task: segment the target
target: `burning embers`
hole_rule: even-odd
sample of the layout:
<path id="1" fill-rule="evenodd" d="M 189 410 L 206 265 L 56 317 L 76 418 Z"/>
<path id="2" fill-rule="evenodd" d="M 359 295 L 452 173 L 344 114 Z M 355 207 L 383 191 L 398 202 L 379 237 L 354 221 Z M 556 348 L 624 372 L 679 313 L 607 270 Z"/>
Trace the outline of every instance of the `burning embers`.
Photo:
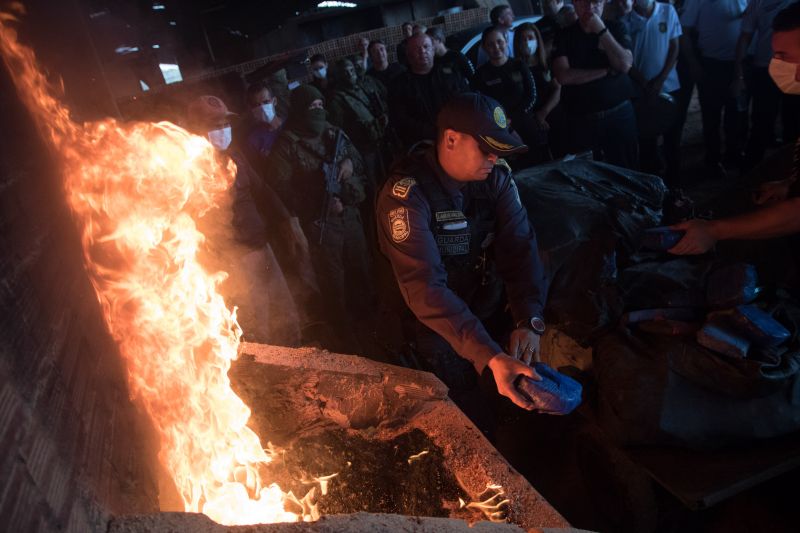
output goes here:
<path id="1" fill-rule="evenodd" d="M 233 313 L 216 290 L 226 274 L 205 272 L 196 259 L 204 238 L 197 228 L 197 221 L 224 201 L 235 172 L 234 164 L 220 165 L 209 142 L 171 124 L 121 124 L 111 120 L 80 125 L 70 120 L 68 110 L 55 98 L 30 49 L 18 43 L 12 14 L 0 13 L 0 49 L 22 99 L 61 162 L 67 200 L 81 229 L 85 261 L 109 329 L 127 363 L 130 391 L 146 409 L 161 437 L 160 459 L 170 473 L 188 511 L 201 511 L 224 525 L 297 520 L 313 516 L 312 506 L 261 480 L 260 469 L 272 459 L 246 424 L 251 411 L 230 388 L 227 372 L 238 351 L 240 331 Z M 296 514 L 283 510 L 287 499 L 300 505 Z"/>

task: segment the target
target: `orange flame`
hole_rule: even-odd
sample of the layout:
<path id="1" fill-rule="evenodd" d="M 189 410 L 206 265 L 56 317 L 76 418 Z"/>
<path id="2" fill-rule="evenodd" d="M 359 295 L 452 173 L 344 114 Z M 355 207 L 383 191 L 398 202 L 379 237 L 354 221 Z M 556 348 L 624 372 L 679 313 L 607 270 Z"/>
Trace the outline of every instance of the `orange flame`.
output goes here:
<path id="1" fill-rule="evenodd" d="M 206 274 L 196 259 L 204 238 L 194 222 L 225 199 L 236 172 L 233 162 L 221 166 L 210 143 L 168 122 L 121 124 L 112 119 L 81 125 L 73 122 L 37 65 L 33 51 L 18 42 L 12 13 L 0 13 L 0 50 L 19 92 L 45 139 L 53 146 L 63 167 L 64 184 L 70 206 L 81 229 L 86 266 L 110 331 L 127 363 L 131 393 L 141 401 L 161 436 L 160 460 L 171 474 L 184 500 L 186 511 L 200 512 L 225 525 L 294 521 L 301 517 L 284 509 L 285 502 L 299 502 L 275 485 L 263 486 L 257 468 L 272 459 L 246 424 L 251 411 L 231 389 L 227 373 L 237 354 L 241 330 L 217 289 L 226 273 Z"/>

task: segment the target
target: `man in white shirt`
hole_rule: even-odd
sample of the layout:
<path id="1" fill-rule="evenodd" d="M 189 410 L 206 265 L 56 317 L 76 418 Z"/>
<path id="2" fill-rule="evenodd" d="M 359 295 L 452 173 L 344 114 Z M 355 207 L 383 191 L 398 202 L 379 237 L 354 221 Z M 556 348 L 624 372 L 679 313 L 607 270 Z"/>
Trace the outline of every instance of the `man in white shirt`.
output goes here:
<path id="1" fill-rule="evenodd" d="M 684 32 L 697 35 L 697 54 L 686 54 L 698 84 L 706 152 L 705 161 L 708 170 L 718 177 L 726 177 L 726 172 L 722 164 L 720 125 L 724 109 L 725 153 L 725 162 L 731 165 L 738 165 L 741 159 L 743 130 L 746 123 L 746 104 L 734 98 L 729 88 L 735 78 L 735 53 L 747 0 L 686 0 L 681 18 Z M 688 38 L 683 44 L 692 42 Z"/>
<path id="2" fill-rule="evenodd" d="M 624 14 L 621 20 L 627 27 L 632 42 L 633 64 L 630 74 L 639 87 L 641 103 L 654 113 L 669 114 L 674 119 L 674 108 L 671 113 L 668 106 L 658 105 L 662 94 L 669 94 L 673 102 L 680 86 L 675 67 L 679 52 L 679 41 L 682 31 L 677 13 L 672 5 L 651 0 L 623 0 L 619 3 Z M 645 171 L 660 174 L 661 164 L 658 152 L 658 134 L 643 136 L 639 139 L 641 168 Z M 664 149 L 667 165 L 667 176 L 676 175 L 677 168 L 673 168 L 677 163 L 680 138 L 680 131 L 667 136 L 666 127 L 670 117 L 658 116 L 657 122 L 665 124 L 665 129 L 657 133 L 664 134 Z"/>
<path id="3" fill-rule="evenodd" d="M 774 138 L 775 124 L 779 109 L 782 108 L 783 140 L 794 140 L 798 135 L 798 116 L 800 112 L 800 99 L 793 95 L 784 95 L 771 78 L 768 71 L 768 65 L 773 55 L 772 40 L 772 23 L 777 14 L 797 0 L 750 0 L 742 22 L 742 28 L 736 50 L 736 77 L 731 88 L 733 94 L 738 95 L 747 88 L 752 98 L 752 127 L 746 148 L 745 167 L 749 169 L 763 159 L 765 149 Z M 752 62 L 745 86 L 745 55 L 752 50 Z"/>

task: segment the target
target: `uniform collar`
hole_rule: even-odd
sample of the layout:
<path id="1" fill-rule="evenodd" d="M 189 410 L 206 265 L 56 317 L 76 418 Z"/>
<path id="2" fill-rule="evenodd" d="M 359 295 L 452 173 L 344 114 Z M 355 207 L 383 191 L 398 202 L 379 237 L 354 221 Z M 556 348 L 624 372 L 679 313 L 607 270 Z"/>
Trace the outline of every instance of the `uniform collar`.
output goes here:
<path id="1" fill-rule="evenodd" d="M 452 196 L 458 194 L 466 185 L 466 183 L 451 178 L 444 170 L 439 163 L 436 151 L 436 147 L 435 145 L 425 152 L 425 156 L 426 160 L 430 166 L 434 169 L 436 176 L 446 192 Z"/>

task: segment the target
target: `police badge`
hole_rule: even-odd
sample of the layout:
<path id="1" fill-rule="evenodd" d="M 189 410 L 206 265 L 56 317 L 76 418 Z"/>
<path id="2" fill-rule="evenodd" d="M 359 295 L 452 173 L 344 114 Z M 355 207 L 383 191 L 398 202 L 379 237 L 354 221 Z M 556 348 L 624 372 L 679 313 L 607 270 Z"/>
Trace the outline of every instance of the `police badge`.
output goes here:
<path id="1" fill-rule="evenodd" d="M 658 26 L 659 31 L 662 33 L 666 33 L 667 31 L 667 26 L 666 22 L 660 22 Z"/>
<path id="2" fill-rule="evenodd" d="M 407 209 L 401 206 L 400 208 L 392 209 L 388 215 L 392 238 L 394 242 L 399 243 L 405 241 L 410 234 L 410 227 Z"/>

